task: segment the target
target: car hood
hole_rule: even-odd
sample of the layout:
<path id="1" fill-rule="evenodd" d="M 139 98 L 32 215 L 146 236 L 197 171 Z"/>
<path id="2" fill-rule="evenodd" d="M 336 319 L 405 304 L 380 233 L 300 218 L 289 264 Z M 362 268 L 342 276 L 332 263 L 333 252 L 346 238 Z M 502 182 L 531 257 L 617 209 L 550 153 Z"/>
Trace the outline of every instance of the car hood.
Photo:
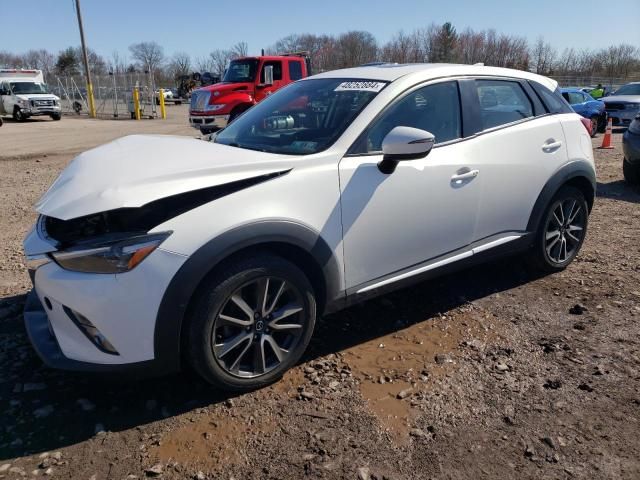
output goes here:
<path id="1" fill-rule="evenodd" d="M 53 100 L 59 100 L 59 97 L 56 96 L 52 94 L 19 94 L 15 97 L 24 100 L 34 100 L 38 99 Z"/>
<path id="2" fill-rule="evenodd" d="M 222 145 L 186 137 L 155 135 L 136 135 L 125 137 L 83 153 L 77 157 L 69 164 L 35 206 L 38 213 L 64 220 L 120 208 L 139 207 L 160 198 L 291 169 L 296 157 L 260 152 Z"/>
<path id="3" fill-rule="evenodd" d="M 640 95 L 614 95 L 608 96 L 600 99 L 606 103 L 611 102 L 623 102 L 636 103 L 640 103 Z"/>

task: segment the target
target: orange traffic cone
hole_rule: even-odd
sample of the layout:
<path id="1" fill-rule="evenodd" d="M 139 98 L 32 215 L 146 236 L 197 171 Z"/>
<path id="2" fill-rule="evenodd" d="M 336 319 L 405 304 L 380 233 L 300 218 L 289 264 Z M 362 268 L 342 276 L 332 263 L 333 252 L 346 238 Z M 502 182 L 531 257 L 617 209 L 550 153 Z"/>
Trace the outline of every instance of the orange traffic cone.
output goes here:
<path id="1" fill-rule="evenodd" d="M 610 143 L 612 143 L 612 118 L 609 118 L 608 121 L 605 134 L 601 145 L 598 149 L 614 149 L 614 146 Z"/>

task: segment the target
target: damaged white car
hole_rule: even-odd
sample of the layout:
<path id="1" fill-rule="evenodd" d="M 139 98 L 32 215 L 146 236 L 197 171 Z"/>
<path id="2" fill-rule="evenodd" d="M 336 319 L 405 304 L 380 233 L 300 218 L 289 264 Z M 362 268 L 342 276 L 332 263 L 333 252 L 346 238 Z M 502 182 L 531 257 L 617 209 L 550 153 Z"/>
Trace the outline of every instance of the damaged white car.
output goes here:
<path id="1" fill-rule="evenodd" d="M 128 369 L 152 373 L 176 371 L 187 361 L 205 380 L 230 391 L 255 388 L 276 380 L 299 360 L 310 340 L 318 317 L 374 295 L 499 255 L 524 251 L 539 268 L 556 272 L 573 261 L 584 240 L 595 189 L 595 174 L 589 133 L 558 92 L 556 81 L 524 72 L 478 66 L 434 65 L 373 65 L 321 74 L 289 85 L 240 116 L 211 142 L 171 136 L 129 136 L 81 154 L 67 167 L 35 207 L 40 217 L 23 244 L 34 286 L 25 310 L 26 327 L 34 347 L 47 365 L 64 369 L 104 371 Z"/>

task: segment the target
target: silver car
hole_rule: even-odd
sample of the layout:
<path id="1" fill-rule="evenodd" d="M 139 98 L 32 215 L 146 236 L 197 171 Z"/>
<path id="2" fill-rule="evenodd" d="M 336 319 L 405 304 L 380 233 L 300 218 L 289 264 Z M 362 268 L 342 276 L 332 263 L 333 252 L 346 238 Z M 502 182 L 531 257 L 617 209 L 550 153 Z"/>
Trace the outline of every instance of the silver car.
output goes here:
<path id="1" fill-rule="evenodd" d="M 640 112 L 640 82 L 632 82 L 621 87 L 610 96 L 601 99 L 605 104 L 605 108 L 608 115 L 613 121 L 613 125 L 628 126 Z"/>

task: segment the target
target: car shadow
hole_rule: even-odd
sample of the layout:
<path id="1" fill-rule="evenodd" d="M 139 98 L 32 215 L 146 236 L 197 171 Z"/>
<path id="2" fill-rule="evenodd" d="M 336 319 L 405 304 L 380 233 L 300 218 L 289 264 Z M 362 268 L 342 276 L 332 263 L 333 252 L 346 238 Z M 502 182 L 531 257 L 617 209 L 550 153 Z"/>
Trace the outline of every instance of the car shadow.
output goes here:
<path id="1" fill-rule="evenodd" d="M 596 202 L 598 198 L 604 198 L 621 201 L 632 203 L 640 203 L 640 188 L 629 185 L 625 180 L 617 180 L 607 183 L 597 182 L 596 193 Z"/>
<path id="2" fill-rule="evenodd" d="M 9 316 L 0 322 L 0 461 L 61 448 L 87 440 L 101 430 L 118 432 L 184 413 L 202 407 L 229 401 L 236 396 L 215 390 L 188 371 L 160 378 L 138 379 L 89 374 L 77 374 L 52 370 L 44 367 L 30 346 L 21 319 L 21 310 L 25 300 L 25 295 L 0 299 L 0 312 L 9 310 Z M 464 271 L 424 282 L 363 303 L 326 317 L 318 323 L 313 339 L 301 362 L 307 362 L 331 353 L 335 353 L 421 322 L 427 322 L 440 314 L 480 298 L 516 287 L 541 277 L 530 273 L 520 260 L 511 258 L 474 267 Z"/>

